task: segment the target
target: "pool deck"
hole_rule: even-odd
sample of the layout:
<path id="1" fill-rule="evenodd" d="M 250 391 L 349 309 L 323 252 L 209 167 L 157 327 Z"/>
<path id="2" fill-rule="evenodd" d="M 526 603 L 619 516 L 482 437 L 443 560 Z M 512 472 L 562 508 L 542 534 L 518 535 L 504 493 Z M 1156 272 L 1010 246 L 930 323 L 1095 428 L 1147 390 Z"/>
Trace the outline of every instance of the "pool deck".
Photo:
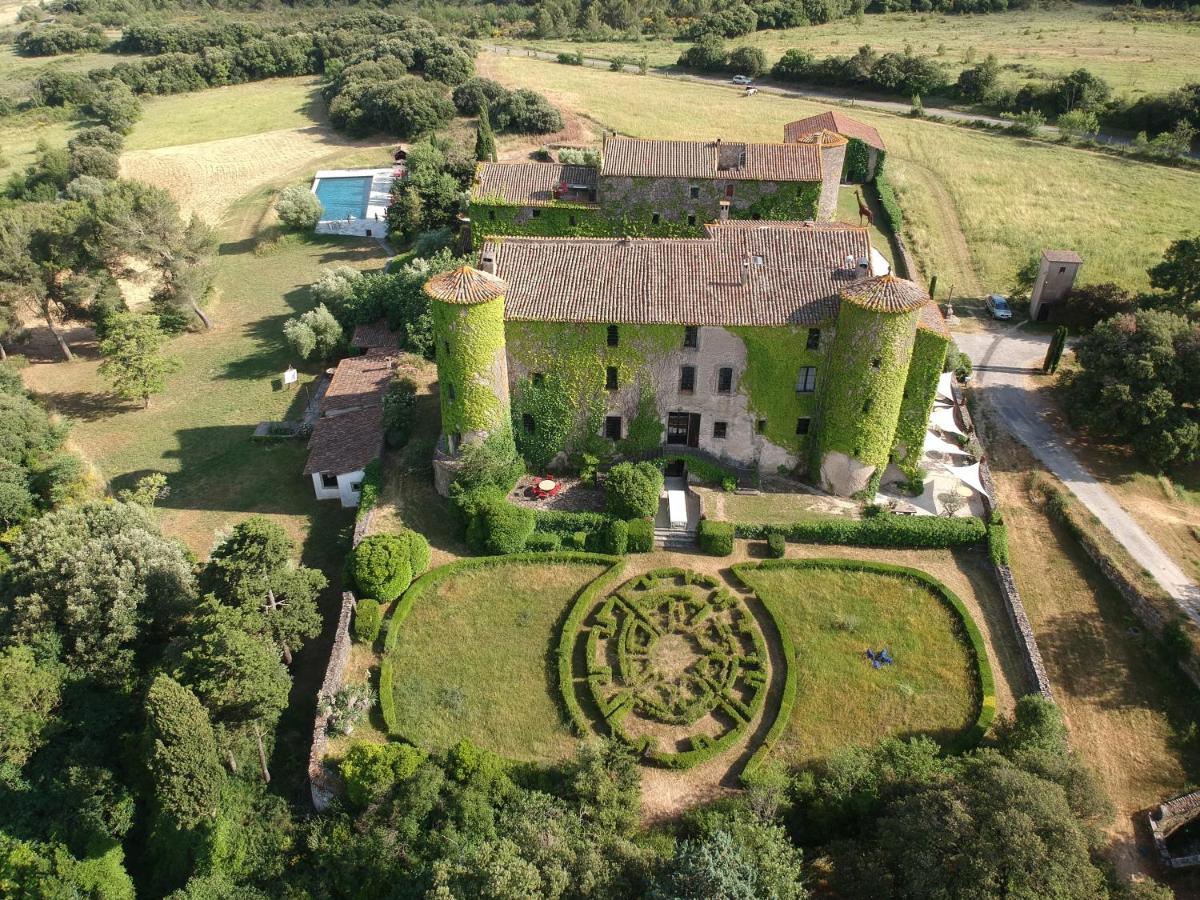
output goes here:
<path id="1" fill-rule="evenodd" d="M 394 179 L 393 168 L 381 169 L 320 170 L 315 174 L 311 189 L 315 195 L 320 181 L 324 178 L 372 177 L 365 218 L 322 220 L 316 225 L 316 233 L 358 236 L 387 237 L 386 213 L 390 199 L 390 192 Z"/>

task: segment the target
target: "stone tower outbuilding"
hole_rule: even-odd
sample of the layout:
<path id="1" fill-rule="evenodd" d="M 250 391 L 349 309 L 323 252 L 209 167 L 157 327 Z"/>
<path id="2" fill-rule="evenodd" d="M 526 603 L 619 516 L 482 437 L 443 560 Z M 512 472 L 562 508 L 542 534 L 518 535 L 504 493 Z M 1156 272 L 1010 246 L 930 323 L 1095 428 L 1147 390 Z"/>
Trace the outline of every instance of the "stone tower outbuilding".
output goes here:
<path id="1" fill-rule="evenodd" d="M 1062 300 L 1070 293 L 1083 260 L 1076 252 L 1069 250 L 1049 250 L 1043 252 L 1037 276 L 1031 294 L 1030 318 L 1034 321 L 1046 321 L 1051 313 L 1051 307 Z"/>

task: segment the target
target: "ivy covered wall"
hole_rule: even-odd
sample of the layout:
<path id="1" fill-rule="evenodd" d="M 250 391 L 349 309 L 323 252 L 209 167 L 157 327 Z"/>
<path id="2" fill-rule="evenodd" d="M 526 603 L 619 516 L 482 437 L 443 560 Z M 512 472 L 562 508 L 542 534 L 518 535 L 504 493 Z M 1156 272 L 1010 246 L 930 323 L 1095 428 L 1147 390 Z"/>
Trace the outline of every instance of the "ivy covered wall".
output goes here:
<path id="1" fill-rule="evenodd" d="M 798 378 L 802 368 L 815 366 L 818 387 L 825 378 L 838 376 L 826 366 L 827 349 L 833 339 L 833 322 L 821 323 L 817 350 L 807 350 L 809 327 L 738 327 L 729 329 L 743 340 L 747 348 L 747 366 L 742 382 L 756 419 L 765 421 L 764 437 L 778 446 L 788 449 L 803 462 L 807 458 L 812 428 L 808 435 L 797 435 L 797 421 L 802 418 L 815 419 L 817 393 L 797 393 Z"/>
<path id="2" fill-rule="evenodd" d="M 719 219 L 721 200 L 729 199 L 731 218 L 751 219 L 756 216 L 764 219 L 799 220 L 817 218 L 821 183 L 773 182 L 744 180 L 657 178 L 623 176 L 617 177 L 608 176 L 600 178 L 598 194 L 605 214 L 650 224 L 657 213 L 661 223 L 671 222 L 687 227 L 688 216 L 695 216 L 695 228 Z M 727 186 L 732 186 L 733 196 L 726 195 Z"/>
<path id="3" fill-rule="evenodd" d="M 920 477 L 920 464 L 928 420 L 935 400 L 938 381 L 942 371 L 949 340 L 938 332 L 918 327 L 905 386 L 892 454 L 894 461 L 910 480 Z"/>
<path id="4" fill-rule="evenodd" d="M 484 303 L 469 305 L 430 301 L 436 347 L 442 425 L 445 435 L 460 433 L 465 441 L 470 442 L 508 428 L 510 416 L 503 296 Z"/>
<path id="5" fill-rule="evenodd" d="M 655 225 L 647 215 L 644 220 L 587 205 L 560 203 L 550 206 L 528 207 L 485 198 L 470 200 L 469 212 L 472 222 L 472 243 L 477 249 L 486 237 L 491 235 L 571 237 L 598 237 L 619 236 L 642 237 L 703 237 L 703 222 L 690 227 L 685 222 L 663 219 Z"/>
<path id="6" fill-rule="evenodd" d="M 845 301 L 840 304 L 836 332 L 829 354 L 828 374 L 818 386 L 820 415 L 810 469 L 825 489 L 844 496 L 869 492 L 878 482 L 890 458 L 915 338 L 917 311 L 897 314 L 876 312 Z"/>

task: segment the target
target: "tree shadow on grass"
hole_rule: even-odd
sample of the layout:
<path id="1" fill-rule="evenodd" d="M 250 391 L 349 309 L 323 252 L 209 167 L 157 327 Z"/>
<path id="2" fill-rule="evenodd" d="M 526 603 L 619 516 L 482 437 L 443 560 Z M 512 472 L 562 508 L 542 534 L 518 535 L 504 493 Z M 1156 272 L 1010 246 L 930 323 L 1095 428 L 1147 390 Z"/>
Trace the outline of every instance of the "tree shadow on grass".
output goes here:
<path id="1" fill-rule="evenodd" d="M 71 419 L 89 422 L 108 418 L 119 413 L 141 411 L 143 406 L 137 402 L 123 400 L 112 393 L 81 391 L 57 391 L 37 394 L 39 401 L 56 412 Z"/>

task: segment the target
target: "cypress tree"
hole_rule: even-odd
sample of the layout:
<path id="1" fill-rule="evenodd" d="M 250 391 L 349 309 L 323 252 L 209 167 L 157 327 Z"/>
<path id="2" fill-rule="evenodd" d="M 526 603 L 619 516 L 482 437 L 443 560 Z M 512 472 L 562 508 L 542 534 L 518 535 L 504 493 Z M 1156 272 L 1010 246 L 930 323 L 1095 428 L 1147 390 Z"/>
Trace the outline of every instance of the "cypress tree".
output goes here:
<path id="1" fill-rule="evenodd" d="M 225 777 L 220 763 L 214 731 L 206 711 L 193 692 L 168 676 L 160 675 L 153 681 L 146 700 L 148 765 L 154 781 L 156 801 L 160 809 L 177 828 L 187 830 L 214 819 L 218 811 L 220 793 Z"/>
<path id="2" fill-rule="evenodd" d="M 1056 330 L 1049 346 L 1043 365 L 1043 374 L 1054 374 L 1059 365 L 1062 354 L 1064 350 L 1069 330 L 1064 326 L 1059 326 Z"/>
<path id="3" fill-rule="evenodd" d="M 497 156 L 495 136 L 491 125 L 487 102 L 482 102 L 480 106 L 475 149 L 477 161 L 487 161 L 496 162 Z"/>

